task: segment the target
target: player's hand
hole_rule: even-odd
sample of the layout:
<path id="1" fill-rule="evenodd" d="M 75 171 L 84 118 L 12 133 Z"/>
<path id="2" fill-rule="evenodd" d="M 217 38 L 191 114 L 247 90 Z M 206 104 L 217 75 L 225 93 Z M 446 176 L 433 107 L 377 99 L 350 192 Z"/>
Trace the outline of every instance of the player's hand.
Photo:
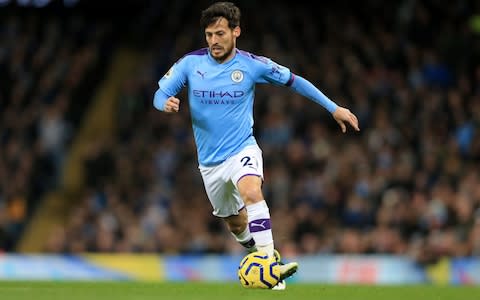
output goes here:
<path id="1" fill-rule="evenodd" d="M 170 97 L 169 97 L 165 103 L 164 107 L 164 111 L 168 113 L 175 113 L 179 111 L 180 101 L 178 98 L 172 96 Z"/>
<path id="2" fill-rule="evenodd" d="M 340 126 L 343 133 L 347 132 L 346 131 L 346 123 L 350 124 L 356 131 L 360 131 L 357 117 L 348 109 L 339 106 L 333 113 L 333 117 Z"/>

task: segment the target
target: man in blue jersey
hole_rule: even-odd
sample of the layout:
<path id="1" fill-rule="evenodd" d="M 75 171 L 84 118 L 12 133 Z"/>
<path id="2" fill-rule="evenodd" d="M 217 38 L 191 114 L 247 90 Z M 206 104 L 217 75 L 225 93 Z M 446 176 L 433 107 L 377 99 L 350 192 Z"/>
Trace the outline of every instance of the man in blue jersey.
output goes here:
<path id="1" fill-rule="evenodd" d="M 237 241 L 251 251 L 258 249 L 266 252 L 271 256 L 280 257 L 274 248 L 269 209 L 262 192 L 263 172 L 263 164 L 262 153 L 253 134 L 253 110 L 255 86 L 258 83 L 268 83 L 276 85 L 285 86 L 319 104 L 329 111 L 341 127 L 342 132 L 346 132 L 348 124 L 359 132 L 357 117 L 347 109 L 339 106 L 327 97 L 309 81 L 292 73 L 289 69 L 274 62 L 268 58 L 254 55 L 236 48 L 236 40 L 241 34 L 240 21 L 241 14 L 238 7 L 229 2 L 219 2 L 213 4 L 202 12 L 200 23 L 204 30 L 208 47 L 190 53 L 179 59 L 159 81 L 159 87 L 154 96 L 154 107 L 169 114 L 179 112 L 181 100 L 175 97 L 184 87 L 188 86 L 188 96 L 194 136 L 196 144 L 200 170 L 208 197 L 213 207 L 213 214 L 224 219 L 229 229 Z M 275 289 L 285 289 L 284 280 L 296 272 L 298 265 L 295 261 L 281 265 L 281 281 Z"/>

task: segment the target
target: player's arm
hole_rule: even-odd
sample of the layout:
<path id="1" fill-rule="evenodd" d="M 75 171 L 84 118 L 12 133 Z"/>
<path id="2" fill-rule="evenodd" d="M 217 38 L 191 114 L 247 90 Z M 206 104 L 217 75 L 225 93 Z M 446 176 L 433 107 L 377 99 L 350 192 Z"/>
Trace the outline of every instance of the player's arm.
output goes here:
<path id="1" fill-rule="evenodd" d="M 343 132 L 346 132 L 346 127 L 345 123 L 349 123 L 355 130 L 359 131 L 358 122 L 357 117 L 346 108 L 339 106 L 325 95 L 309 81 L 299 76 L 294 74 L 287 68 L 277 64 L 271 60 L 266 58 L 257 59 L 264 63 L 257 63 L 261 74 L 259 83 L 266 82 L 279 85 L 284 85 L 290 87 L 295 92 L 319 104 L 329 111 L 340 126 Z"/>
<path id="2" fill-rule="evenodd" d="M 340 125 L 342 132 L 346 132 L 346 123 L 350 124 L 356 131 L 359 131 L 358 119 L 349 109 L 339 106 L 331 100 L 323 93 L 310 82 L 300 76 L 291 73 L 291 77 L 286 84 L 288 86 L 294 91 L 304 96 L 321 105 L 331 113 L 336 122 Z"/>
<path id="3" fill-rule="evenodd" d="M 154 107 L 161 111 L 167 112 L 168 113 L 177 112 L 179 111 L 180 101 L 179 99 L 173 96 L 169 96 L 165 94 L 160 88 L 155 92 L 153 104 L 154 102 Z"/>
<path id="4" fill-rule="evenodd" d="M 159 87 L 154 95 L 153 104 L 156 109 L 169 113 L 178 112 L 180 107 L 180 100 L 174 96 L 185 86 L 186 80 L 186 76 L 183 71 L 184 65 L 183 60 L 180 60 L 170 68 L 170 70 L 160 79 L 158 83 Z"/>

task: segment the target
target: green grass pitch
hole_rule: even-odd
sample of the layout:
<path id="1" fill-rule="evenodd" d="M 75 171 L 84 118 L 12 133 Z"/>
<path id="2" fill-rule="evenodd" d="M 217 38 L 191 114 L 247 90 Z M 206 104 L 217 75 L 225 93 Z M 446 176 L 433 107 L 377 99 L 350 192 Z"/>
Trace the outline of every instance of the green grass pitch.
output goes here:
<path id="1" fill-rule="evenodd" d="M 313 284 L 306 284 L 290 283 L 285 291 L 257 290 L 248 290 L 235 283 L 164 283 L 142 282 L 69 282 L 61 281 L 47 282 L 25 281 L 0 281 L 0 299 L 11 300 L 91 300 L 95 299 L 102 300 L 157 300 L 161 299 L 186 300 L 260 300 L 268 299 L 275 300 L 287 299 L 302 300 L 436 300 L 459 300 L 480 299 L 480 287 L 436 286 L 421 285 L 403 286 L 329 285 Z"/>

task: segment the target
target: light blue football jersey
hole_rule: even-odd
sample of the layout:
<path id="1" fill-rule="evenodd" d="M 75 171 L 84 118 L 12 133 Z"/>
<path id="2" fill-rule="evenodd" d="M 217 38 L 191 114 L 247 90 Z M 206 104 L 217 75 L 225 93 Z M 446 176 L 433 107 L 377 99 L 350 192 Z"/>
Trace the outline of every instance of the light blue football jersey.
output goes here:
<path id="1" fill-rule="evenodd" d="M 256 83 L 269 83 L 277 85 L 289 85 L 293 79 L 293 75 L 289 69 L 274 62 L 268 58 L 259 56 L 237 49 L 234 57 L 227 62 L 220 64 L 212 58 L 207 47 L 186 55 L 176 62 L 166 74 L 159 80 L 159 89 L 169 96 L 176 96 L 186 85 L 188 89 L 188 100 L 191 116 L 194 136 L 197 147 L 198 160 L 201 165 L 208 166 L 219 164 L 231 156 L 241 151 L 244 147 L 257 143 L 253 133 L 253 111 L 255 87 Z"/>

